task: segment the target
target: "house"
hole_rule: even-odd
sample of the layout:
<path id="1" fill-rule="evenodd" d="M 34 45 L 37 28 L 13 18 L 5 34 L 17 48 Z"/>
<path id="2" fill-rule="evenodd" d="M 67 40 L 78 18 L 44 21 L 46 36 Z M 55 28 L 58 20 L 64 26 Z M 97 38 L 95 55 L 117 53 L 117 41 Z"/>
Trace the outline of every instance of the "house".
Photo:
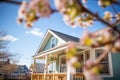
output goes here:
<path id="1" fill-rule="evenodd" d="M 10 78 L 10 79 L 15 80 L 26 80 L 27 75 L 30 73 L 30 72 L 26 65 L 17 65 L 17 67 L 12 73 L 11 71 Z"/>
<path id="2" fill-rule="evenodd" d="M 0 53 L 0 80 L 2 80 L 5 79 L 5 76 L 7 76 L 9 74 L 6 72 L 7 70 L 6 68 L 7 68 L 7 66 L 12 65 L 10 64 L 10 61 L 6 54 L 2 54 L 2 53 Z M 4 67 L 6 67 L 5 69 Z M 7 78 L 7 77 L 6 77 Z"/>
<path id="3" fill-rule="evenodd" d="M 0 56 L 0 80 L 6 79 L 5 78 L 5 76 L 9 74 L 6 73 L 6 70 L 3 68 L 6 66 L 10 65 L 9 59 L 2 59 Z"/>
<path id="4" fill-rule="evenodd" d="M 77 49 L 78 57 L 79 57 L 79 61 L 85 63 L 86 60 L 89 59 L 95 60 L 103 51 L 103 48 L 93 48 L 82 46 L 79 45 L 79 38 L 74 37 L 60 32 L 58 32 L 54 30 L 49 29 L 45 35 L 37 51 L 33 57 L 34 59 L 34 64 L 39 60 L 40 63 L 44 63 L 45 65 L 44 69 L 44 73 L 32 73 L 32 77 L 31 75 L 32 80 L 69 80 L 67 79 L 68 73 L 67 75 L 68 70 L 66 64 L 66 58 L 65 51 L 69 43 L 73 43 Z M 103 66 L 102 70 L 100 72 L 101 77 L 105 78 L 103 79 L 106 80 L 120 80 L 120 54 L 111 54 L 111 51 L 106 57 L 104 60 L 102 60 L 100 64 L 104 65 Z M 77 72 L 73 77 L 72 76 L 73 80 L 85 80 L 84 76 L 82 72 L 82 69 L 78 68 L 80 69 L 76 69 L 76 73 Z"/>

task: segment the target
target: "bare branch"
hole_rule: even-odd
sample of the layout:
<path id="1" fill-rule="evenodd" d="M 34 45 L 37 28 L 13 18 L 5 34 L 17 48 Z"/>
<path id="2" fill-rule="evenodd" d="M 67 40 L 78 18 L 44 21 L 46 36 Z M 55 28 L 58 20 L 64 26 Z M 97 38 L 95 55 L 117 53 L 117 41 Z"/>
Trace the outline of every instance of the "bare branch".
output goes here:
<path id="1" fill-rule="evenodd" d="M 115 4 L 119 6 L 120 6 L 120 2 L 116 1 L 114 1 Z"/>
<path id="2" fill-rule="evenodd" d="M 52 13 L 58 12 L 58 10 L 53 10 L 52 8 Z"/>
<path id="3" fill-rule="evenodd" d="M 5 2 L 14 4 L 19 5 L 21 5 L 23 3 L 19 1 L 7 0 L 0 0 L 0 2 Z"/>

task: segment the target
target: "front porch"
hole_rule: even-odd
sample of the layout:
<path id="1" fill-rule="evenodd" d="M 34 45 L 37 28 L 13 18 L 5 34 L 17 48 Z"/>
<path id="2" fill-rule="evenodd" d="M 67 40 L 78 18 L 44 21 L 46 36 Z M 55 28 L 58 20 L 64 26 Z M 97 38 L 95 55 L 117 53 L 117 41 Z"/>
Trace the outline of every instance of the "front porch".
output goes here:
<path id="1" fill-rule="evenodd" d="M 39 63 L 43 63 L 44 65 L 44 71 L 42 73 L 38 72 L 37 71 L 39 70 L 34 70 L 32 74 L 31 75 L 31 80 L 85 80 L 84 76 L 82 72 L 82 68 L 80 68 L 76 69 L 76 74 L 72 75 L 70 75 L 69 70 L 66 64 L 66 55 L 65 50 L 67 49 L 67 45 L 69 44 L 66 44 L 62 45 L 58 47 L 53 48 L 48 50 L 43 51 L 34 56 L 34 64 L 36 67 L 37 65 L 36 66 L 35 64 L 39 62 Z M 79 62 L 80 62 L 84 63 L 86 59 L 87 60 L 89 57 L 90 59 L 90 48 L 86 47 L 82 47 L 77 44 L 74 43 L 77 49 L 77 53 L 79 54 L 78 56 Z"/>
<path id="2" fill-rule="evenodd" d="M 65 73 L 52 73 L 54 74 L 50 73 L 45 74 L 41 73 L 32 73 L 31 78 L 31 80 L 67 80 L 67 74 Z M 77 73 L 73 75 L 73 79 L 71 80 L 85 80 L 84 75 L 81 73 Z"/>

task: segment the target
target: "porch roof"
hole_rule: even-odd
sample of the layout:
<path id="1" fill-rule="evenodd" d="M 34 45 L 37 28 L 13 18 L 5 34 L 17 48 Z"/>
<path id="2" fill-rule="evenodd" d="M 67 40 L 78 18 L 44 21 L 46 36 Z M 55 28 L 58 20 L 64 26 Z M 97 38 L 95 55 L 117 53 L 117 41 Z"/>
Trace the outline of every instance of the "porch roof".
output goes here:
<path id="1" fill-rule="evenodd" d="M 53 48 L 40 52 L 37 54 L 33 56 L 33 58 L 37 58 L 36 59 L 46 55 L 51 54 L 57 53 L 58 54 L 62 51 L 66 49 L 67 49 L 67 47 L 69 43 L 73 43 L 77 49 L 85 50 L 86 49 L 90 49 L 90 47 L 80 46 L 79 43 L 75 42 L 68 42 L 62 45 L 58 46 L 57 46 Z"/>

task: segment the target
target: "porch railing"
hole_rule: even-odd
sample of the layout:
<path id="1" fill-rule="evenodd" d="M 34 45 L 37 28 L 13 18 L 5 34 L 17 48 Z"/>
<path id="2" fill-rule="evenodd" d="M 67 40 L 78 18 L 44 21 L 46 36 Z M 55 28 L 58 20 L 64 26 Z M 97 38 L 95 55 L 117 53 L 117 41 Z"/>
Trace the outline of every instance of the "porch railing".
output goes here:
<path id="1" fill-rule="evenodd" d="M 43 73 L 32 73 L 31 78 L 31 80 L 63 80 L 67 80 L 67 74 L 65 73 L 58 73 L 50 74 L 52 73 L 48 74 L 48 73 L 44 75 Z M 73 75 L 73 80 L 85 80 L 84 75 L 81 73 L 77 73 Z M 44 79 L 44 78 L 45 78 L 46 79 Z"/>
<path id="2" fill-rule="evenodd" d="M 76 73 L 75 75 L 74 73 L 73 80 L 85 80 L 85 78 L 83 74 L 81 73 Z"/>

